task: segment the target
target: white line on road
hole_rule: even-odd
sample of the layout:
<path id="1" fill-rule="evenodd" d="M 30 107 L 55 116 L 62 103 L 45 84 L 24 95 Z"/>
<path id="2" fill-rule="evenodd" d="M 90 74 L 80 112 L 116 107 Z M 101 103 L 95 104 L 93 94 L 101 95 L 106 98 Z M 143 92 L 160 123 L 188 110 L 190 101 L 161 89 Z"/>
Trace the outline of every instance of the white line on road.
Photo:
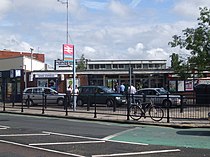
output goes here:
<path id="1" fill-rule="evenodd" d="M 92 155 L 92 157 L 107 157 L 122 156 L 137 155 L 153 154 L 163 153 L 176 152 L 180 152 L 180 149 L 173 149 L 171 150 L 164 150 L 150 151 L 139 152 L 127 153 L 112 154 L 95 155 Z"/>
<path id="2" fill-rule="evenodd" d="M 11 127 L 7 126 L 0 125 L 0 129 L 7 129 Z"/>
<path id="3" fill-rule="evenodd" d="M 81 138 L 86 139 L 92 140 L 96 140 L 105 141 L 103 139 L 95 138 L 82 136 L 74 135 L 65 134 L 52 132 L 43 131 L 43 133 L 54 135 L 62 136 L 71 137 Z"/>
<path id="4" fill-rule="evenodd" d="M 134 129 L 129 129 L 115 134 L 105 137 L 101 140 L 104 140 L 114 142 L 124 143 L 131 144 L 144 145 L 149 145 L 144 143 L 130 142 L 121 141 L 109 140 L 115 137 L 124 134 L 122 133 L 126 133 L 136 129 L 137 128 L 132 128 Z"/>
<path id="5" fill-rule="evenodd" d="M 54 150 L 42 148 L 31 146 L 18 143 L 8 141 L 2 140 L 0 140 L 0 142 L 4 143 L 11 144 L 24 147 L 35 149 L 43 151 L 51 152 L 52 153 L 56 153 L 64 155 L 72 156 L 77 157 L 86 157 L 81 155 L 76 154 L 68 153 Z"/>
<path id="6" fill-rule="evenodd" d="M 40 133 L 38 134 L 9 134 L 5 135 L 7 134 L 3 135 L 0 135 L 0 137 L 17 137 L 30 136 L 46 136 L 51 134 L 44 133 Z"/>
<path id="7" fill-rule="evenodd" d="M 75 144 L 81 144 L 96 143 L 101 143 L 106 141 L 81 141 L 79 142 L 62 142 L 48 143 L 39 143 L 29 144 L 29 145 L 33 146 L 37 146 L 52 145 L 60 145 Z"/>

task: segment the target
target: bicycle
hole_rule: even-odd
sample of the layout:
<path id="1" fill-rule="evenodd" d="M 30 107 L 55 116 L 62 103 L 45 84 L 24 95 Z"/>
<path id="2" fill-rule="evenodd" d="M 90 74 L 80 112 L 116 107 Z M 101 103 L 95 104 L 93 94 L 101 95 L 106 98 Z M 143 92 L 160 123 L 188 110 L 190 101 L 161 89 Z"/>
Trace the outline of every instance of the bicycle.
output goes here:
<path id="1" fill-rule="evenodd" d="M 164 116 L 164 112 L 162 108 L 159 106 L 153 105 L 155 104 L 151 101 L 153 100 L 149 100 L 149 102 L 143 102 L 145 103 L 138 102 L 134 104 L 132 104 L 129 108 L 129 116 L 134 120 L 138 120 L 142 117 L 146 118 L 146 113 L 148 112 L 151 119 L 155 121 L 160 121 L 162 120 Z"/>

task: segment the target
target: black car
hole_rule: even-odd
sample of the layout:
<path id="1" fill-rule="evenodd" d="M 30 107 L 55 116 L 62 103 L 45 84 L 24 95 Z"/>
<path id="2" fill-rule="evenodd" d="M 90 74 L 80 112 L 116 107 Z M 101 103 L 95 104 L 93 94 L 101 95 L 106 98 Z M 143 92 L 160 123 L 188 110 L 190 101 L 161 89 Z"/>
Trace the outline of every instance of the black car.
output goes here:
<path id="1" fill-rule="evenodd" d="M 79 89 L 79 92 L 77 96 L 77 104 L 78 106 L 82 106 L 89 103 L 90 105 L 95 103 L 98 104 L 105 104 L 109 107 L 114 105 L 115 102 L 119 107 L 119 105 L 126 104 L 127 102 L 126 98 L 124 95 L 117 93 L 110 88 L 109 88 L 105 86 L 81 86 L 77 89 Z"/>

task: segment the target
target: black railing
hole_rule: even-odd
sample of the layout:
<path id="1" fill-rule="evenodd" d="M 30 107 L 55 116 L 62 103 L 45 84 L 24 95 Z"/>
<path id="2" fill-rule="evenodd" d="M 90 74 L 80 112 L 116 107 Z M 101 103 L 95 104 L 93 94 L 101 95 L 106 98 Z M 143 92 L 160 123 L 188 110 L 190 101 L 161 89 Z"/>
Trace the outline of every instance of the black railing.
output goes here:
<path id="1" fill-rule="evenodd" d="M 7 108 L 19 108 L 23 112 L 28 112 L 29 109 L 32 110 L 40 111 L 41 114 L 48 114 L 50 113 L 68 116 L 72 116 L 74 112 L 75 113 L 80 113 L 77 115 L 81 116 L 87 114 L 91 117 L 96 118 L 102 117 L 108 118 L 110 117 L 118 119 L 127 120 L 131 120 L 129 117 L 129 108 L 132 103 L 136 103 L 136 101 L 140 101 L 144 102 L 151 98 L 155 105 L 159 105 L 164 111 L 164 116 L 165 122 L 169 122 L 175 119 L 208 119 L 208 114 L 210 111 L 210 103 L 202 102 L 204 103 L 196 103 L 198 98 L 197 98 L 195 102 L 188 98 L 184 96 L 176 97 L 172 97 L 172 95 L 168 95 L 161 99 L 156 97 L 152 97 L 145 95 L 144 97 L 139 95 L 126 95 L 126 104 L 119 104 L 119 101 L 114 97 L 107 97 L 107 100 L 113 100 L 112 106 L 106 105 L 110 103 L 100 103 L 96 101 L 103 99 L 102 97 L 95 94 L 92 96 L 86 96 L 87 102 L 82 106 L 76 106 L 76 111 L 74 108 L 73 95 L 66 95 L 64 98 L 64 103 L 61 107 L 56 104 L 52 104 L 48 99 L 49 97 L 48 95 L 42 94 L 39 101 L 39 104 L 33 104 L 31 101 L 32 97 L 28 95 L 23 99 L 22 103 L 11 103 L 9 104 L 4 101 L 3 100 L 2 105 L 3 111 L 7 111 Z M 201 100 L 205 98 L 205 96 L 201 97 L 200 95 Z M 168 101 L 168 104 L 164 101 Z M 173 101 L 170 104 L 169 101 Z M 74 96 L 77 97 L 77 95 Z"/>

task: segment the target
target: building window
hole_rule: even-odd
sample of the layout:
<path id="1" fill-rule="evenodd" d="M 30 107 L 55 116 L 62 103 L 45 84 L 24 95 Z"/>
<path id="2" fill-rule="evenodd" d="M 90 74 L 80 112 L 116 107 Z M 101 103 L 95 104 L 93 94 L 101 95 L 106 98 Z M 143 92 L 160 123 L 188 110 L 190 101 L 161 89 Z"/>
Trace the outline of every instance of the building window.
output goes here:
<path id="1" fill-rule="evenodd" d="M 106 69 L 111 69 L 111 64 L 106 64 Z"/>
<path id="2" fill-rule="evenodd" d="M 93 65 L 89 65 L 89 69 L 93 69 Z"/>
<path id="3" fill-rule="evenodd" d="M 159 64 L 155 64 L 155 68 L 158 69 L 160 68 L 160 65 Z"/>
<path id="4" fill-rule="evenodd" d="M 113 69 L 118 69 L 118 64 L 113 64 Z"/>
<path id="5" fill-rule="evenodd" d="M 148 69 L 148 64 L 143 64 L 143 69 Z"/>
<path id="6" fill-rule="evenodd" d="M 129 64 L 125 64 L 125 69 L 129 69 Z"/>
<path id="7" fill-rule="evenodd" d="M 95 66 L 95 69 L 99 69 L 99 65 L 97 63 Z"/>
<path id="8" fill-rule="evenodd" d="M 119 69 L 124 69 L 124 65 L 123 64 L 119 64 Z"/>
<path id="9" fill-rule="evenodd" d="M 149 69 L 152 69 L 153 68 L 153 64 L 149 64 Z"/>
<path id="10" fill-rule="evenodd" d="M 102 64 L 100 65 L 101 69 L 105 69 L 105 64 Z"/>
<path id="11" fill-rule="evenodd" d="M 137 64 L 136 67 L 137 69 L 141 69 L 142 67 L 142 65 L 141 64 Z"/>

